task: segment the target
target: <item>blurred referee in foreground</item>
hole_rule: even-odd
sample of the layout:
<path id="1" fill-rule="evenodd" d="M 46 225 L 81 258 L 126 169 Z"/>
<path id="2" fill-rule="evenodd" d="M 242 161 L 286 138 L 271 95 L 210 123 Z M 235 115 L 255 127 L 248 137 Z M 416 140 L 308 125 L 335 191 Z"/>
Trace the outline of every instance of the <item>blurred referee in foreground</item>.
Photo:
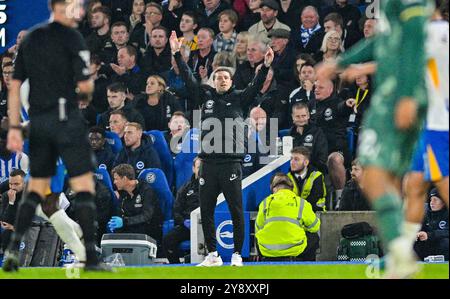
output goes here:
<path id="1" fill-rule="evenodd" d="M 18 254 L 19 244 L 24 234 L 29 227 L 38 204 L 47 200 L 46 192 L 49 188 L 50 179 L 55 173 L 57 157 L 62 157 L 68 171 L 70 187 L 76 192 L 76 216 L 82 229 L 86 250 L 85 270 L 102 270 L 106 269 L 98 260 L 95 250 L 95 209 L 94 198 L 95 190 L 92 172 L 94 168 L 90 146 L 88 142 L 86 124 L 78 108 L 77 100 L 90 98 L 94 86 L 89 71 L 90 54 L 80 33 L 73 29 L 84 16 L 84 0 L 50 0 L 49 4 L 52 14 L 52 23 L 36 26 L 24 39 L 20 47 L 16 61 L 15 70 L 8 99 L 10 124 L 7 141 L 9 150 L 22 150 L 23 140 L 19 117 L 20 105 L 20 87 L 23 81 L 29 78 L 30 86 L 29 107 L 30 127 L 30 178 L 25 196 L 19 208 L 15 225 L 15 231 L 8 246 L 3 267 L 4 271 L 17 271 L 19 264 Z"/>

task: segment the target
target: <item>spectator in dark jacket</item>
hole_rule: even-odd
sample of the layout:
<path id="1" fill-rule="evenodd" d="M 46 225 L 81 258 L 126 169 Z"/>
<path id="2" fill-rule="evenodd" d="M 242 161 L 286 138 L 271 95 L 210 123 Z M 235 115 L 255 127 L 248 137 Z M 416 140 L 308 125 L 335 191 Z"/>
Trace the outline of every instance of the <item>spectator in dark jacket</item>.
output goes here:
<path id="1" fill-rule="evenodd" d="M 322 44 L 324 33 L 323 29 L 319 23 L 319 15 L 316 8 L 313 6 L 306 6 L 303 10 L 301 14 L 301 23 L 300 30 L 291 34 L 291 41 L 294 47 L 298 53 L 305 53 L 313 55 L 319 50 Z"/>
<path id="2" fill-rule="evenodd" d="M 212 29 L 216 34 L 219 33 L 219 25 L 218 18 L 220 13 L 226 9 L 230 9 L 230 5 L 226 1 L 220 0 L 203 0 L 199 5 L 197 12 L 199 17 L 199 21 L 200 27 L 207 27 Z"/>
<path id="3" fill-rule="evenodd" d="M 288 120 L 288 94 L 287 90 L 278 84 L 274 77 L 274 72 L 271 67 L 265 79 L 263 86 L 260 90 L 255 97 L 254 104 L 251 106 L 257 106 L 262 108 L 266 112 L 269 119 L 274 118 L 278 120 L 278 128 L 281 129 L 287 128 Z M 256 72 L 258 72 L 261 66 L 261 65 L 257 68 Z"/>
<path id="4" fill-rule="evenodd" d="M 150 46 L 146 50 L 140 64 L 142 66 L 145 76 L 154 75 L 160 75 L 164 72 L 170 70 L 171 66 L 171 56 L 170 47 L 168 44 L 168 34 L 167 29 L 161 26 L 157 26 L 152 29 L 150 39 Z"/>
<path id="5" fill-rule="evenodd" d="M 145 73 L 140 67 L 137 63 L 137 54 L 136 49 L 132 46 L 126 46 L 126 47 L 119 49 L 117 55 L 118 65 L 111 63 L 110 66 L 114 72 L 112 76 L 112 82 L 120 82 L 124 84 L 128 90 L 126 95 L 128 99 L 133 100 L 134 97 L 140 94 L 144 91 L 145 87 Z"/>
<path id="6" fill-rule="evenodd" d="M 162 229 L 163 215 L 156 195 L 146 182 L 137 180 L 132 166 L 127 164 L 119 164 L 112 171 L 114 183 L 118 190 L 119 204 L 120 208 L 108 223 L 109 230 L 113 232 L 126 233 L 135 233 L 146 234 L 155 239 L 159 245 L 162 237 Z"/>
<path id="7" fill-rule="evenodd" d="M 126 102 L 126 87 L 121 83 L 113 83 L 107 87 L 107 96 L 109 105 L 109 109 L 100 115 L 99 119 L 97 124 L 101 127 L 105 129 L 109 129 L 109 121 L 111 112 L 117 110 L 122 110 L 126 117 L 129 122 L 136 122 L 144 126 L 145 124 L 144 118 L 142 116 L 138 111 L 134 109 L 134 105 L 130 101 Z"/>
<path id="8" fill-rule="evenodd" d="M 269 147 L 270 143 L 269 136 L 269 131 L 267 127 L 267 114 L 263 108 L 259 107 L 255 107 L 249 112 L 250 122 L 249 133 L 247 149 L 247 153 L 244 158 L 242 166 L 243 178 L 245 178 L 258 170 L 264 166 L 264 157 L 268 156 L 269 152 Z"/>
<path id="9" fill-rule="evenodd" d="M 125 146 L 118 154 L 114 162 L 114 166 L 121 164 L 130 164 L 135 169 L 136 178 L 142 170 L 148 168 L 161 168 L 161 163 L 158 155 L 154 148 L 150 137 L 143 134 L 143 130 L 140 124 L 131 122 L 126 125 L 124 137 Z"/>
<path id="10" fill-rule="evenodd" d="M 100 74 L 99 72 L 102 65 L 100 58 L 96 55 L 91 55 L 91 77 L 94 81 L 95 88 L 92 96 L 92 100 L 91 104 L 95 109 L 98 114 L 102 113 L 108 109 L 107 91 L 107 87 L 111 84 L 111 80 L 107 76 L 106 74 Z"/>
<path id="11" fill-rule="evenodd" d="M 325 134 L 328 142 L 328 169 L 333 186 L 336 193 L 335 201 L 338 201 L 341 196 L 345 184 L 346 178 L 345 165 L 350 164 L 351 159 L 347 144 L 346 133 L 346 126 L 348 118 L 352 111 L 350 100 L 344 101 L 334 95 L 334 86 L 332 80 L 316 80 L 315 89 L 316 109 L 315 118 L 317 126 L 321 128 Z"/>
<path id="12" fill-rule="evenodd" d="M 178 111 L 182 111 L 182 108 L 172 93 L 166 91 L 166 84 L 163 78 L 157 75 L 153 75 L 147 78 L 146 95 L 138 96 L 135 100 L 135 108 L 145 118 L 145 131 L 156 130 L 164 131 L 168 129 L 168 124 L 174 112 Z"/>
<path id="13" fill-rule="evenodd" d="M 308 148 L 311 153 L 311 157 L 310 161 L 311 165 L 320 171 L 325 174 L 329 171 L 327 169 L 328 147 L 328 143 L 323 131 L 314 124 L 310 122 L 310 112 L 307 103 L 300 102 L 295 104 L 292 109 L 293 126 L 290 131 L 290 134 L 293 138 L 293 146 L 295 147 L 302 146 Z"/>
<path id="14" fill-rule="evenodd" d="M 260 41 L 256 40 L 250 40 L 249 38 L 247 49 L 247 60 L 240 64 L 238 64 L 236 71 L 233 77 L 234 84 L 237 89 L 244 89 L 251 81 L 254 77 L 256 68 L 263 63 L 265 54 L 267 50 L 267 45 Z"/>
<path id="15" fill-rule="evenodd" d="M 95 192 L 96 190 L 95 200 L 97 219 L 98 226 L 97 227 L 97 246 L 100 246 L 101 240 L 103 234 L 107 233 L 107 224 L 110 219 L 114 213 L 114 205 L 111 191 L 100 181 L 94 175 L 95 185 Z M 75 193 L 69 189 L 65 193 L 68 199 L 71 203 L 67 211 L 68 216 L 74 219 L 75 217 L 76 202 L 73 202 L 74 197 Z"/>
<path id="16" fill-rule="evenodd" d="M 190 215 L 192 211 L 199 207 L 199 179 L 198 174 L 201 162 L 199 158 L 194 159 L 192 170 L 193 170 L 193 174 L 191 180 L 181 187 L 178 192 L 176 198 L 173 209 L 175 227 L 163 238 L 163 246 L 164 254 L 171 264 L 175 264 L 180 262 L 179 258 L 183 255 L 182 254 L 179 249 L 180 243 L 187 240 L 190 240 Z"/>
<path id="17" fill-rule="evenodd" d="M 25 172 L 19 169 L 12 171 L 9 178 L 9 190 L 5 192 L 1 195 L 0 218 L 1 227 L 1 231 L 2 249 L 5 250 L 9 242 L 11 235 L 13 231 L 18 207 L 22 198 L 22 194 L 24 187 L 24 182 Z"/>
<path id="18" fill-rule="evenodd" d="M 105 168 L 108 172 L 112 170 L 113 162 L 114 164 L 115 156 L 110 147 L 106 142 L 106 138 L 105 131 L 103 128 L 95 126 L 90 128 L 88 136 L 91 147 L 94 152 L 96 159 L 96 166 L 99 168 Z"/>
<path id="19" fill-rule="evenodd" d="M 335 4 L 322 10 L 323 15 L 327 15 L 330 13 L 336 13 L 342 16 L 344 25 L 343 28 L 356 31 L 359 30 L 359 21 L 361 17 L 361 13 L 357 7 L 351 4 L 348 4 L 349 0 L 335 0 Z"/>
<path id="20" fill-rule="evenodd" d="M 352 161 L 351 175 L 351 179 L 346 184 L 344 188 L 340 202 L 336 205 L 335 209 L 342 211 L 361 211 L 372 210 L 369 202 L 362 191 L 362 184 L 363 169 L 358 160 L 356 159 Z"/>
<path id="21" fill-rule="evenodd" d="M 445 205 L 438 192 L 434 187 L 430 192 L 429 197 L 430 202 L 426 207 L 426 212 L 421 231 L 417 232 L 417 240 L 414 246 L 414 248 L 420 259 L 423 259 L 428 256 L 433 255 L 443 255 L 445 260 L 448 261 L 449 247 L 449 219 L 448 210 Z"/>
<path id="22" fill-rule="evenodd" d="M 290 82 L 292 78 L 292 67 L 295 61 L 295 51 L 294 51 L 288 47 L 289 40 L 290 36 L 290 31 L 283 29 L 273 29 L 269 32 L 268 36 L 271 40 L 271 46 L 275 54 L 274 62 L 273 66 L 275 78 L 280 85 L 287 86 Z"/>

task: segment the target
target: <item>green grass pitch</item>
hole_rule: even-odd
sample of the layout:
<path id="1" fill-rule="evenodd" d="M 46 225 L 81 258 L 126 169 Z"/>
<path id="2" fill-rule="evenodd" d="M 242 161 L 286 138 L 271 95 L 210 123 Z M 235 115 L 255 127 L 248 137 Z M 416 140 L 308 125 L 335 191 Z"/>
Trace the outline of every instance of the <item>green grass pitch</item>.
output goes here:
<path id="1" fill-rule="evenodd" d="M 192 266 L 166 266 L 128 267 L 121 267 L 115 268 L 115 273 L 107 273 L 87 272 L 71 270 L 67 270 L 63 268 L 22 268 L 16 273 L 6 273 L 0 270 L 0 279 L 64 279 L 68 278 L 95 279 L 358 279 L 373 278 L 374 272 L 370 273 L 366 264 L 315 264 L 307 263 L 303 264 L 299 263 L 291 264 L 260 264 L 250 263 L 245 266 L 240 268 L 225 265 L 221 267 L 209 268 L 203 268 Z M 422 270 L 416 274 L 414 278 L 421 279 L 449 279 L 449 263 L 440 263 L 438 264 L 423 264 Z M 370 278 L 365 274 L 369 271 Z"/>

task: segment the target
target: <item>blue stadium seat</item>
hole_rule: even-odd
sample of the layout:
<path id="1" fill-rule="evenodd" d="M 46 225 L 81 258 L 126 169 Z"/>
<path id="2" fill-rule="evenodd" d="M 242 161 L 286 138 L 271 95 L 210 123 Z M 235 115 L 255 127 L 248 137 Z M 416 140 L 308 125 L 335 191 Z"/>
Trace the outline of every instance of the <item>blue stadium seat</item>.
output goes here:
<path id="1" fill-rule="evenodd" d="M 94 174 L 97 178 L 100 181 L 107 187 L 111 194 L 111 199 L 112 197 L 114 207 L 117 208 L 118 204 L 118 199 L 115 194 L 112 182 L 110 175 L 107 170 L 108 169 L 102 168 L 97 168 Z"/>
<path id="2" fill-rule="evenodd" d="M 174 220 L 172 219 L 165 221 L 163 225 L 163 236 L 164 236 L 172 230 L 174 226 Z M 187 240 L 180 243 L 179 249 L 184 252 L 187 253 L 190 251 L 190 240 Z"/>
<path id="3" fill-rule="evenodd" d="M 350 153 L 353 155 L 355 148 L 355 135 L 354 128 L 352 127 L 347 127 L 346 131 L 349 154 Z"/>
<path id="4" fill-rule="evenodd" d="M 290 130 L 291 129 L 282 129 L 284 130 L 279 130 L 278 134 L 278 138 L 279 137 L 283 138 L 285 136 L 289 136 Z"/>
<path id="5" fill-rule="evenodd" d="M 115 132 L 110 131 L 106 131 L 106 141 L 111 147 L 113 153 L 115 154 L 119 153 L 122 149 L 123 147 L 121 139 Z"/>
<path id="6" fill-rule="evenodd" d="M 162 213 L 163 213 L 164 221 L 167 221 L 173 218 L 172 215 L 172 211 L 174 200 L 173 195 L 169 187 L 166 177 L 164 173 L 161 169 L 155 168 L 148 168 L 141 171 L 138 178 L 143 181 L 147 182 L 150 186 L 155 192 L 159 200 L 160 205 Z"/>
<path id="7" fill-rule="evenodd" d="M 181 148 L 181 152 L 177 154 L 174 161 L 175 176 L 175 185 L 177 190 L 190 179 L 193 173 L 192 170 L 192 166 L 194 158 L 196 157 L 199 151 L 200 145 L 199 141 L 200 137 L 200 132 L 197 128 L 193 128 L 187 132 L 183 139 Z"/>
<path id="8" fill-rule="evenodd" d="M 153 130 L 144 132 L 146 135 L 150 136 L 153 142 L 153 145 L 160 159 L 162 165 L 162 169 L 166 176 L 167 181 L 170 187 L 174 186 L 173 185 L 174 171 L 173 158 L 170 151 L 169 147 L 166 141 L 162 132 L 158 130 Z"/>

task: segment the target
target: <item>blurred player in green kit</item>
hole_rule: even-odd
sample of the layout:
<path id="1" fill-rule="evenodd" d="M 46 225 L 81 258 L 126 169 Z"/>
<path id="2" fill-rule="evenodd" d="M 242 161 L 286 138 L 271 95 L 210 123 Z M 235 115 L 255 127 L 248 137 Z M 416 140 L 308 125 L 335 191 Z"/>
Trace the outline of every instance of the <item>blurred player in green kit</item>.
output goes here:
<path id="1" fill-rule="evenodd" d="M 375 91 L 370 108 L 363 121 L 363 129 L 358 148 L 358 156 L 365 170 L 363 180 L 364 190 L 377 214 L 379 232 L 387 252 L 385 277 L 390 278 L 407 278 L 418 270 L 415 256 L 409 245 L 407 238 L 401 236 L 403 217 L 400 194 L 401 178 L 409 169 L 415 146 L 426 115 L 427 101 L 425 81 L 426 60 L 425 49 L 426 33 L 426 23 L 433 9 L 432 2 L 425 0 L 381 0 L 380 5 L 380 17 L 377 27 L 377 34 L 353 47 L 334 62 L 326 63 L 319 66 L 317 72 L 317 78 L 329 78 L 341 69 L 349 68 L 346 73 L 359 72 L 362 68 L 371 69 L 373 64 L 356 66 L 352 64 L 371 62 L 376 62 Z"/>

